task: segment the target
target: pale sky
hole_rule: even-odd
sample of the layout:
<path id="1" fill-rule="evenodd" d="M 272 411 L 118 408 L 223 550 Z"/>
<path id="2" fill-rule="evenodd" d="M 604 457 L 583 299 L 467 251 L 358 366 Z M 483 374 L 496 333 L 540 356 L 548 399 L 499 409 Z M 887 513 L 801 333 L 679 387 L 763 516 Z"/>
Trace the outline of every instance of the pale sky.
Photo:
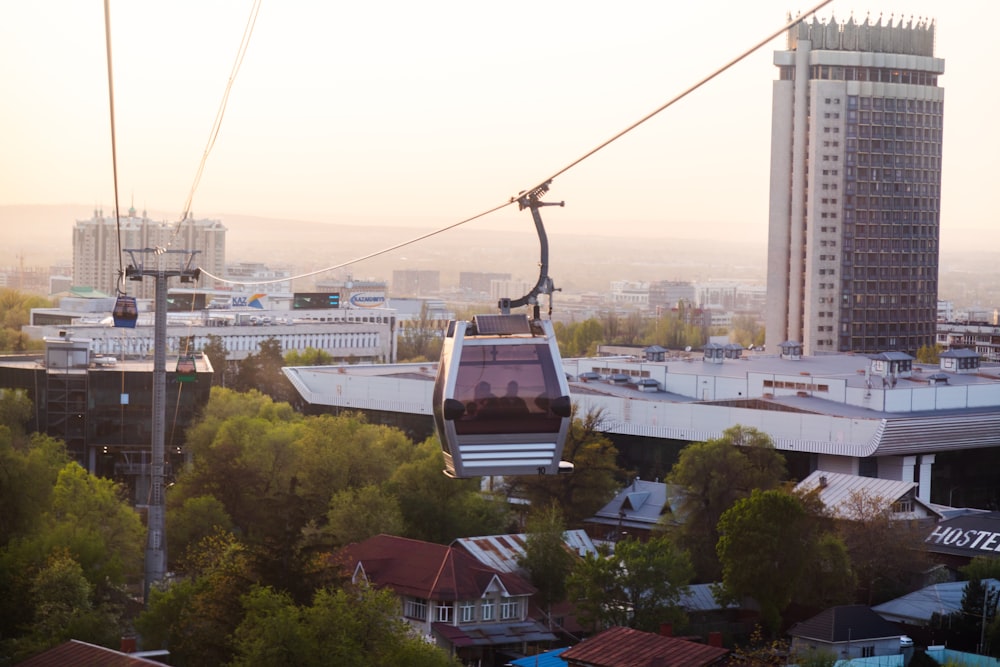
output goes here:
<path id="1" fill-rule="evenodd" d="M 716 0 L 712 2 L 541 0 L 503 2 L 380 0 L 348 3 L 265 0 L 191 209 L 197 218 L 245 215 L 352 224 L 381 223 L 437 229 L 485 211 L 560 170 L 775 31 L 793 14 L 817 4 L 787 0 Z M 765 243 L 767 228 L 772 53 L 785 47 L 783 36 L 618 141 L 557 178 L 547 200 L 566 200 L 566 208 L 546 214 L 546 225 L 553 230 L 692 238 L 707 237 L 716 226 L 740 238 Z M 0 204 L 77 204 L 112 211 L 114 204 L 103 3 L 99 0 L 0 0 Z M 253 5 L 252 0 L 110 0 L 120 202 L 178 219 L 188 196 Z M 834 0 L 819 16 L 929 16 L 937 21 L 936 55 L 946 61 L 942 247 L 948 247 L 949 233 L 996 230 L 997 157 L 1000 153 L 995 33 L 1000 23 L 1000 1 L 893 0 L 861 5 Z M 492 228 L 525 223 L 525 214 L 511 207 L 474 224 Z"/>

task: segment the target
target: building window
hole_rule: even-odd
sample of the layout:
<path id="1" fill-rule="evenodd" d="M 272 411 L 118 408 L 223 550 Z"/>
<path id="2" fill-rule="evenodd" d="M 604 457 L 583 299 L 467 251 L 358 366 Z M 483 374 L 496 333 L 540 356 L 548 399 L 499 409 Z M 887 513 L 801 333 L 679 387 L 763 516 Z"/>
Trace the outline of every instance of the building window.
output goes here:
<path id="1" fill-rule="evenodd" d="M 427 616 L 427 602 L 425 599 L 413 598 L 407 598 L 405 605 L 404 613 L 406 617 L 421 620 L 426 620 Z"/>
<path id="2" fill-rule="evenodd" d="M 500 612 L 501 616 L 501 620 L 510 620 L 519 618 L 520 612 L 520 599 L 506 599 L 501 602 L 501 607 Z"/>
<path id="3" fill-rule="evenodd" d="M 481 619 L 484 621 L 491 621 L 495 620 L 495 601 L 488 599 L 482 601 L 481 608 Z"/>
<path id="4" fill-rule="evenodd" d="M 874 657 L 875 653 L 874 654 L 875 646 L 864 646 L 861 650 L 861 657 L 863 658 Z"/>
<path id="5" fill-rule="evenodd" d="M 475 621 L 475 602 L 471 601 L 465 601 L 460 604 L 460 622 L 465 623 L 469 623 Z"/>
<path id="6" fill-rule="evenodd" d="M 449 604 L 438 604 L 436 607 L 436 619 L 438 622 L 451 623 L 453 616 L 453 607 Z"/>

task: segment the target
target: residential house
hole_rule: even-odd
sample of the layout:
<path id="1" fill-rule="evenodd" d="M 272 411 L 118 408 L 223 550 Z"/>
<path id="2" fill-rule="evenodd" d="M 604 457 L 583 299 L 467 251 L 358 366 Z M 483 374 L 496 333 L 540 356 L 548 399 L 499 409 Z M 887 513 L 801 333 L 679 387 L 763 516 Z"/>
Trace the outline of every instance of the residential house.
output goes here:
<path id="1" fill-rule="evenodd" d="M 827 609 L 811 618 L 793 625 L 789 631 L 792 654 L 799 654 L 811 651 L 822 651 L 835 655 L 837 659 L 851 659 L 900 654 L 900 640 L 903 634 L 898 627 L 865 605 L 844 605 Z"/>
<path id="2" fill-rule="evenodd" d="M 816 470 L 796 485 L 795 490 L 799 492 L 815 492 L 826 507 L 830 509 L 836 518 L 849 520 L 855 518 L 852 514 L 852 499 L 861 494 L 872 500 L 878 500 L 883 508 L 891 511 L 893 519 L 902 520 L 934 522 L 941 518 L 940 512 L 931 505 L 920 500 L 917 494 L 918 483 L 910 481 L 882 479 L 828 471 Z"/>
<path id="3" fill-rule="evenodd" d="M 401 615 L 414 631 L 436 643 L 464 661 L 490 667 L 524 655 L 540 646 L 545 649 L 556 638 L 545 626 L 529 617 L 529 601 L 535 590 L 522 576 L 486 566 L 459 548 L 386 535 L 378 535 L 362 542 L 350 545 L 342 551 L 342 562 L 351 569 L 353 581 L 393 590 L 399 598 Z"/>
<path id="4" fill-rule="evenodd" d="M 942 630 L 930 627 L 932 619 L 935 615 L 946 616 L 962 611 L 962 602 L 968 581 L 955 581 L 934 584 L 873 607 L 874 611 L 887 620 L 898 624 L 910 636 L 925 645 L 944 644 Z M 983 587 L 993 591 L 1000 589 L 1000 582 L 996 578 L 982 579 Z"/>
<path id="5" fill-rule="evenodd" d="M 706 644 L 618 626 L 611 628 L 562 652 L 558 657 L 570 667 L 648 667 L 652 665 L 668 665 L 672 667 L 705 667 L 724 664 L 730 650 L 721 647 L 721 635 L 714 635 L 715 643 Z"/>
<path id="6" fill-rule="evenodd" d="M 649 539 L 663 514 L 670 513 L 670 488 L 666 483 L 645 481 L 637 477 L 592 517 L 586 520 L 588 533 L 596 540 L 615 542 L 627 536 L 642 540 Z"/>

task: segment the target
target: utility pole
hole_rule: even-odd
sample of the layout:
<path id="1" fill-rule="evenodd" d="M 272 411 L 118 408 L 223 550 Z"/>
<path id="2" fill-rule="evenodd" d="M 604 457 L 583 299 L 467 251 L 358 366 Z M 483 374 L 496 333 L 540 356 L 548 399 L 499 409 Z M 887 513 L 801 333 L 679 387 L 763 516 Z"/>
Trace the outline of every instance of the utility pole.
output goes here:
<path id="1" fill-rule="evenodd" d="M 200 269 L 190 267 L 195 254 L 201 251 L 183 250 L 173 250 L 158 247 L 142 249 L 124 249 L 131 256 L 131 265 L 124 271 L 129 280 L 139 281 L 148 276 L 155 277 L 154 356 L 152 434 L 150 470 L 150 483 L 147 514 L 147 539 L 145 553 L 144 603 L 148 605 L 150 588 L 154 584 L 163 580 L 166 574 L 167 554 L 165 538 L 165 508 L 164 485 L 165 448 L 166 382 L 167 281 L 171 277 L 179 277 L 183 283 L 194 282 L 200 275 Z M 180 254 L 187 257 L 178 263 L 178 268 L 170 269 L 165 266 L 169 258 Z M 151 258 L 154 266 L 148 268 L 143 260 Z"/>

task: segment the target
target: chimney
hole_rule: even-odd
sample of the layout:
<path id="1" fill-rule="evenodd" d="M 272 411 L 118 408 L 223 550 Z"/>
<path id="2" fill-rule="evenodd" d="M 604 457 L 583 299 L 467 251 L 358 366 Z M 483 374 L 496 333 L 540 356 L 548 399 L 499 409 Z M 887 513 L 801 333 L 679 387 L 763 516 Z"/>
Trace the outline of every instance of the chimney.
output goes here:
<path id="1" fill-rule="evenodd" d="M 671 623 L 660 623 L 660 635 L 666 637 L 673 637 L 673 628 Z"/>
<path id="2" fill-rule="evenodd" d="M 722 633 L 718 631 L 708 632 L 708 645 L 713 647 L 722 648 Z"/>
<path id="3" fill-rule="evenodd" d="M 120 653 L 135 653 L 137 648 L 137 641 L 135 636 L 122 636 L 120 644 Z"/>

